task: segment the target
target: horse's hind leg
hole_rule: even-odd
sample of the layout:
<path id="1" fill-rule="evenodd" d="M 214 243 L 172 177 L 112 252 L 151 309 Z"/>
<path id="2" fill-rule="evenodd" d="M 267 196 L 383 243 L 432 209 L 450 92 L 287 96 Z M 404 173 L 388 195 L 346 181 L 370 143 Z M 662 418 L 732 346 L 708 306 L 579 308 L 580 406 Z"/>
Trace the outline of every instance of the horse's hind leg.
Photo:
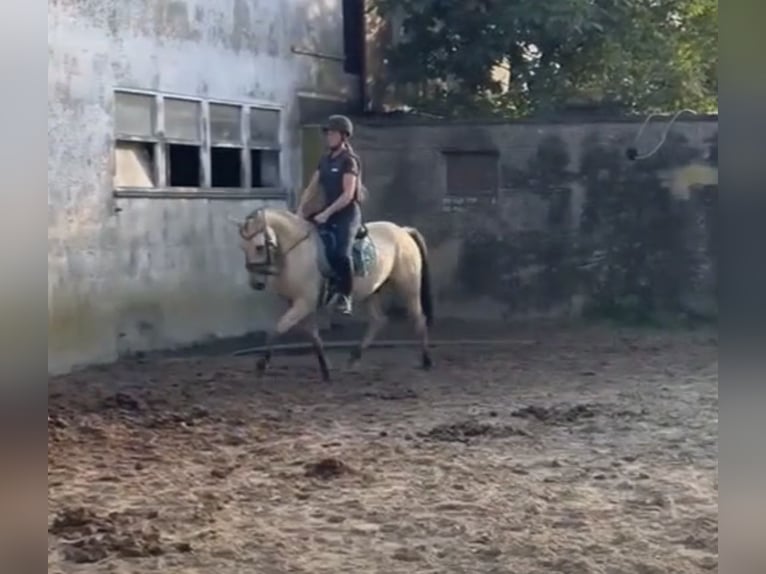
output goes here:
<path id="1" fill-rule="evenodd" d="M 380 295 L 374 292 L 367 300 L 368 316 L 368 324 L 362 339 L 357 347 L 352 350 L 349 359 L 349 364 L 352 365 L 358 362 L 361 358 L 364 352 L 370 345 L 380 331 L 385 325 L 387 321 L 386 316 L 382 307 Z"/>

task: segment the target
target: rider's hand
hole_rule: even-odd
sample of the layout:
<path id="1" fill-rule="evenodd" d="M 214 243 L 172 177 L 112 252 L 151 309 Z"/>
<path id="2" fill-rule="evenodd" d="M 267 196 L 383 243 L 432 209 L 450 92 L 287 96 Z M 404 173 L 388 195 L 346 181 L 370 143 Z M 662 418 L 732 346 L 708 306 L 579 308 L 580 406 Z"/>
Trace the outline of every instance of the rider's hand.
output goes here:
<path id="1" fill-rule="evenodd" d="M 325 212 L 327 211 L 323 211 L 314 216 L 314 221 L 318 224 L 322 224 L 326 223 L 329 217 L 329 215 Z"/>

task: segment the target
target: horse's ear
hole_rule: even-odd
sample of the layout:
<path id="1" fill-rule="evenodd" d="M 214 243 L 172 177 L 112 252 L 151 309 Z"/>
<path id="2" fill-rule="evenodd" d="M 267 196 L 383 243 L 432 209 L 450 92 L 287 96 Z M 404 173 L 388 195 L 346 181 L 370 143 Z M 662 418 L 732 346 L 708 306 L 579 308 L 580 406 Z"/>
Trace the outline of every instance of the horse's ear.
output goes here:
<path id="1" fill-rule="evenodd" d="M 265 209 L 263 208 L 258 208 L 254 214 L 257 222 L 261 225 L 265 227 L 266 225 L 266 216 Z"/>

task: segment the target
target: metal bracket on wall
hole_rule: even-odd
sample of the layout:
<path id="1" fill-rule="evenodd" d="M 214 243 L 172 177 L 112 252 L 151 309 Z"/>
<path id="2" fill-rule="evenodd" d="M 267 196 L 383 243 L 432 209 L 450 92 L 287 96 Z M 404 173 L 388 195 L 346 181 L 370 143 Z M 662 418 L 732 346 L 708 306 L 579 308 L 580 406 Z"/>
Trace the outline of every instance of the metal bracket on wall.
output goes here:
<path id="1" fill-rule="evenodd" d="M 314 51 L 294 45 L 291 45 L 291 52 L 298 55 L 302 55 L 330 61 L 333 61 L 343 63 L 345 62 L 345 57 L 341 56 L 319 52 Z"/>

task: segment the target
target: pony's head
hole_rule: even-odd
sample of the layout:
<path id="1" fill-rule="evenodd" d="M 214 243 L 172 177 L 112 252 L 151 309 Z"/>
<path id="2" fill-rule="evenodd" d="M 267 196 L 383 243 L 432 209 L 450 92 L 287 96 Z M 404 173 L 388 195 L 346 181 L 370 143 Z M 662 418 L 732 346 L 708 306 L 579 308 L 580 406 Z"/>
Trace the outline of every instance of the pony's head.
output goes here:
<path id="1" fill-rule="evenodd" d="M 251 288 L 262 291 L 266 286 L 266 280 L 268 276 L 277 274 L 276 255 L 277 241 L 273 230 L 268 226 L 264 211 L 259 209 L 246 216 L 244 223 L 237 222 L 240 239 L 240 246 L 244 253 L 245 259 L 245 268 L 249 274 Z"/>

